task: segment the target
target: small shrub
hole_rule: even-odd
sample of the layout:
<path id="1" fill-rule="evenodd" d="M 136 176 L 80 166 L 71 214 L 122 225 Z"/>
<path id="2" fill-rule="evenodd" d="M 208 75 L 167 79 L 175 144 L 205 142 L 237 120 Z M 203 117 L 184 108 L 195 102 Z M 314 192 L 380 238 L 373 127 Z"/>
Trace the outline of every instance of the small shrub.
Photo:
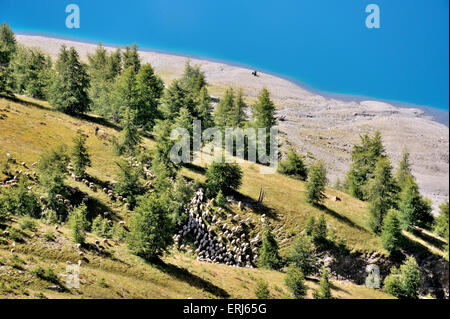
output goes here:
<path id="1" fill-rule="evenodd" d="M 54 284 L 59 283 L 59 281 L 53 269 L 53 268 L 50 267 L 44 268 L 40 266 L 35 266 L 31 271 L 32 274 L 41 279 L 49 282 L 56 283 Z"/>
<path id="2" fill-rule="evenodd" d="M 224 207 L 226 203 L 226 199 L 224 195 L 223 194 L 222 190 L 220 190 L 217 195 L 215 201 L 216 205 L 223 208 Z"/>
<path id="3" fill-rule="evenodd" d="M 14 241 L 19 242 L 23 242 L 23 237 L 21 232 L 17 229 L 11 226 L 12 227 L 8 227 L 7 230 L 9 233 L 8 237 Z"/>
<path id="4" fill-rule="evenodd" d="M 304 181 L 307 177 L 307 170 L 304 164 L 303 157 L 296 152 L 292 147 L 289 151 L 285 160 L 279 162 L 278 169 L 279 173 L 297 178 Z"/>
<path id="5" fill-rule="evenodd" d="M 270 297 L 270 291 L 269 291 L 267 282 L 261 279 L 257 280 L 257 285 L 255 291 L 255 295 L 257 299 L 269 299 Z"/>
<path id="6" fill-rule="evenodd" d="M 235 163 L 217 163 L 215 162 L 208 166 L 206 174 L 206 192 L 208 197 L 213 197 L 217 195 L 221 189 L 224 194 L 230 193 L 233 190 L 237 190 L 241 186 L 242 180 L 243 172 L 239 165 Z"/>
<path id="7" fill-rule="evenodd" d="M 314 291 L 313 295 L 315 299 L 330 299 L 332 298 L 331 289 L 331 285 L 330 285 L 328 273 L 325 267 L 322 267 L 321 274 L 321 278 L 319 288 L 318 288 Z"/>
<path id="8" fill-rule="evenodd" d="M 309 275 L 314 269 L 314 264 L 316 259 L 315 256 L 315 250 L 310 238 L 300 233 L 295 239 L 292 245 L 288 254 L 288 261 L 296 267 L 301 269 L 304 275 Z"/>
<path id="9" fill-rule="evenodd" d="M 37 226 L 36 221 L 29 217 L 24 217 L 19 220 L 19 227 L 23 230 L 29 230 L 35 232 L 37 231 Z"/>
<path id="10" fill-rule="evenodd" d="M 71 230 L 72 237 L 74 242 L 82 244 L 85 242 L 86 232 L 89 226 L 89 223 L 86 218 L 87 211 L 87 207 L 83 204 L 79 205 L 81 206 L 76 207 L 72 213 L 70 214 L 68 223 Z"/>
<path id="11" fill-rule="evenodd" d="M 304 281 L 304 276 L 302 272 L 299 268 L 292 266 L 290 266 L 287 271 L 285 277 L 285 282 L 286 286 L 290 291 L 294 298 L 298 299 L 302 299 L 306 294 L 307 290 L 307 288 Z"/>
<path id="12" fill-rule="evenodd" d="M 104 288 L 108 288 L 108 286 L 106 282 L 105 278 L 101 277 L 103 278 L 101 278 L 98 280 L 98 284 L 99 286 Z"/>
<path id="13" fill-rule="evenodd" d="M 46 241 L 50 242 L 51 240 L 51 242 L 55 241 L 56 238 L 53 231 L 49 230 L 48 231 L 44 233 L 44 237 Z"/>
<path id="14" fill-rule="evenodd" d="M 419 291 L 421 284 L 421 277 L 420 270 L 416 261 L 414 257 L 410 256 L 400 267 L 400 269 L 393 267 L 390 274 L 385 278 L 384 285 L 384 290 L 388 293 L 399 298 L 404 299 L 417 299 L 419 296 Z"/>

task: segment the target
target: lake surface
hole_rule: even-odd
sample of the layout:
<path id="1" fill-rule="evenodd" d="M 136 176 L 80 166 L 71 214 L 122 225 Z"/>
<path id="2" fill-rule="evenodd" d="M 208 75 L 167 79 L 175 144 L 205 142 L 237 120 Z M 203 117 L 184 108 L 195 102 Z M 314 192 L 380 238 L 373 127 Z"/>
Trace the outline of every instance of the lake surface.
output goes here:
<path id="1" fill-rule="evenodd" d="M 6 21 L 17 33 L 35 33 L 114 45 L 138 44 L 140 48 L 225 61 L 283 76 L 317 92 L 364 97 L 441 109 L 448 118 L 449 100 L 449 0 L 416 1 L 396 0 L 314 0 L 309 1 L 237 0 L 216 1 L 206 0 L 135 0 L 131 1 L 75 0 L 70 1 L 54 0 L 0 0 L 0 23 Z M 64 8 L 71 3 L 77 4 L 80 9 L 80 29 L 68 29 L 65 23 L 67 15 Z M 376 3 L 380 9 L 380 29 L 366 28 L 366 5 Z"/>

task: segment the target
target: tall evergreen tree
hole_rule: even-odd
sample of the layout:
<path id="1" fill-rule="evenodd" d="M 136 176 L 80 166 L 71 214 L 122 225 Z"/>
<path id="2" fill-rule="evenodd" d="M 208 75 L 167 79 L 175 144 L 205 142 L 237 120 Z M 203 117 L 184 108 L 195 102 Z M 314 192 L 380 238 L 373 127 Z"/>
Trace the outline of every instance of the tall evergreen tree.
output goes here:
<path id="1" fill-rule="evenodd" d="M 433 221 L 433 217 L 431 213 L 432 208 L 428 200 L 423 198 L 419 192 L 419 188 L 413 176 L 409 175 L 402 180 L 402 188 L 399 197 L 398 210 L 399 208 L 399 218 L 403 229 L 409 229 L 414 226 L 429 228 Z"/>
<path id="2" fill-rule="evenodd" d="M 254 126 L 257 128 L 264 128 L 269 129 L 273 127 L 276 123 L 275 112 L 275 106 L 271 99 L 270 100 L 270 95 L 269 91 L 264 87 L 258 96 L 256 103 L 252 107 L 252 115 L 254 119 Z"/>
<path id="3" fill-rule="evenodd" d="M 212 116 L 212 112 L 211 99 L 205 86 L 200 90 L 200 92 L 197 99 L 196 109 L 197 119 L 201 120 L 202 128 L 203 130 L 212 127 L 214 124 Z"/>
<path id="4" fill-rule="evenodd" d="M 381 241 L 383 246 L 390 254 L 394 253 L 398 250 L 401 243 L 402 235 L 399 221 L 397 217 L 398 214 L 396 210 L 391 209 L 384 218 L 381 233 Z"/>
<path id="5" fill-rule="evenodd" d="M 158 116 L 158 109 L 159 101 L 162 95 L 164 88 L 162 80 L 155 74 L 151 64 L 144 64 L 139 70 L 136 79 L 136 102 L 135 104 L 137 113 L 135 118 L 136 120 L 136 124 L 150 130 L 152 129 Z"/>
<path id="6" fill-rule="evenodd" d="M 299 234 L 295 239 L 289 251 L 288 256 L 288 261 L 296 267 L 302 270 L 303 274 L 307 276 L 311 274 L 314 269 L 314 265 L 316 261 L 315 250 L 314 246 L 309 237 L 308 237 L 303 234 Z"/>
<path id="7" fill-rule="evenodd" d="M 138 48 L 136 43 L 134 43 L 131 48 L 127 45 L 125 48 L 125 52 L 123 54 L 123 69 L 127 69 L 131 67 L 134 73 L 138 72 L 141 66 L 141 63 L 138 51 Z"/>
<path id="8" fill-rule="evenodd" d="M 172 243 L 173 227 L 169 214 L 167 202 L 167 198 L 152 194 L 141 197 L 139 200 L 130 222 L 130 233 L 128 239 L 128 247 L 135 254 L 148 260 L 158 257 L 166 251 Z"/>
<path id="9" fill-rule="evenodd" d="M 315 299 L 332 299 L 331 289 L 331 285 L 329 281 L 329 277 L 328 272 L 325 267 L 322 267 L 321 272 L 321 278 L 319 286 L 314 292 L 313 295 Z"/>
<path id="10" fill-rule="evenodd" d="M 162 121 L 158 121 L 154 128 L 154 132 L 156 143 L 155 147 L 152 150 L 152 169 L 155 170 L 155 169 L 162 170 L 162 174 L 163 180 L 167 179 L 163 176 L 171 177 L 175 176 L 176 171 L 179 169 L 179 165 L 175 163 L 171 160 L 170 155 L 171 150 L 175 143 L 170 137 L 172 128 L 172 124 L 167 120 Z"/>
<path id="11" fill-rule="evenodd" d="M 214 113 L 214 120 L 215 124 L 218 129 L 223 130 L 228 127 L 231 128 L 230 117 L 232 111 L 235 104 L 235 97 L 234 92 L 232 88 L 228 88 L 225 93 L 224 97 L 220 100 Z"/>
<path id="12" fill-rule="evenodd" d="M 201 71 L 199 65 L 191 66 L 190 62 L 191 61 L 187 60 L 185 66 L 184 74 L 181 79 L 182 84 L 186 89 L 194 94 L 199 94 L 202 89 L 206 88 L 207 84 L 204 72 Z"/>
<path id="13" fill-rule="evenodd" d="M 86 167 L 90 167 L 91 163 L 90 156 L 87 148 L 86 143 L 87 138 L 86 137 L 81 130 L 79 130 L 73 140 L 73 146 L 71 152 L 71 157 L 73 165 L 74 170 L 74 174 L 78 176 L 84 176 Z"/>
<path id="14" fill-rule="evenodd" d="M 182 107 L 187 108 L 192 115 L 195 115 L 196 101 L 196 96 L 186 89 L 181 80 L 174 80 L 170 85 L 163 95 L 159 109 L 164 120 L 165 119 L 172 120 L 179 115 L 177 114 Z"/>
<path id="15" fill-rule="evenodd" d="M 51 73 L 52 75 L 51 67 L 52 65 L 50 57 L 45 55 L 38 48 L 27 48 L 22 46 L 18 46 L 11 64 L 14 80 L 14 92 L 21 94 L 27 94 L 34 98 L 41 99 L 45 99 L 47 96 L 49 88 L 51 84 Z"/>
<path id="16" fill-rule="evenodd" d="M 87 213 L 87 207 L 83 204 L 79 205 L 81 206 L 76 207 L 70 215 L 69 219 L 68 224 L 71 230 L 72 237 L 75 243 L 84 244 L 86 237 L 86 232 L 89 226 L 89 223 L 86 217 Z"/>
<path id="17" fill-rule="evenodd" d="M 306 186 L 307 191 L 306 194 L 306 199 L 310 204 L 317 205 L 321 204 L 324 198 L 326 197 L 324 193 L 326 184 L 327 183 L 326 170 L 324 165 L 322 161 L 319 161 L 313 164 L 312 164 L 309 170 L 309 174 L 308 179 Z"/>
<path id="18" fill-rule="evenodd" d="M 135 121 L 135 113 L 128 109 L 125 110 L 125 114 L 123 122 L 123 126 L 122 130 L 120 134 L 120 138 L 119 142 L 116 146 L 118 153 L 121 154 L 135 155 L 139 148 L 142 141 L 142 137 L 138 129 L 134 123 Z"/>
<path id="19" fill-rule="evenodd" d="M 135 167 L 127 161 L 117 161 L 116 164 L 118 168 L 118 181 L 115 186 L 115 191 L 119 194 L 127 198 L 127 203 L 133 208 L 136 202 L 136 197 L 141 194 L 142 190 L 142 184 L 140 180 L 140 168 Z"/>
<path id="20" fill-rule="evenodd" d="M 90 85 L 89 77 L 86 70 L 86 66 L 80 62 L 78 53 L 73 47 L 68 50 L 63 44 L 56 63 L 56 72 L 49 97 L 50 103 L 68 114 L 75 114 L 84 113 L 90 109 L 90 100 L 88 92 Z"/>
<path id="21" fill-rule="evenodd" d="M 124 70 L 114 83 L 113 93 L 114 105 L 113 114 L 120 118 L 124 118 L 128 111 L 129 112 L 137 109 L 137 91 L 136 74 L 132 67 L 128 67 L 128 68 Z"/>
<path id="22" fill-rule="evenodd" d="M 246 116 L 245 111 L 248 107 L 244 100 L 243 95 L 243 90 L 239 89 L 235 98 L 234 101 L 233 105 L 230 111 L 230 118 L 229 116 L 230 123 L 230 127 L 236 127 L 243 128 L 246 122 Z"/>
<path id="23" fill-rule="evenodd" d="M 117 77 L 122 71 L 122 55 L 121 51 L 119 47 L 116 48 L 116 49 L 111 55 L 109 59 L 108 67 L 108 71 L 109 75 L 108 78 L 113 79 Z"/>
<path id="24" fill-rule="evenodd" d="M 376 164 L 379 159 L 387 157 L 382 143 L 381 135 L 378 130 L 372 138 L 367 133 L 361 136 L 361 145 L 354 145 L 351 156 L 352 164 L 346 178 L 346 183 L 348 186 L 348 190 L 351 195 L 359 199 L 364 200 L 368 200 L 368 195 L 365 187 L 367 183 L 373 175 Z"/>
<path id="25" fill-rule="evenodd" d="M 404 148 L 402 156 L 402 160 L 400 161 L 398 169 L 397 169 L 395 177 L 400 188 L 403 188 L 404 184 L 408 182 L 409 182 L 410 177 L 412 177 L 411 167 L 409 159 L 410 155 L 408 151 Z"/>
<path id="26" fill-rule="evenodd" d="M 378 161 L 377 161 L 373 175 L 367 184 L 367 195 L 369 200 L 370 222 L 370 227 L 375 233 L 379 233 L 381 230 L 383 219 L 390 208 L 397 208 L 398 187 L 395 180 L 392 176 L 392 167 L 388 158 L 384 157 L 379 157 Z"/>
<path id="27" fill-rule="evenodd" d="M 12 94 L 12 90 L 14 85 L 13 82 L 12 71 L 11 73 L 10 63 L 16 51 L 16 42 L 14 34 L 9 25 L 4 23 L 0 25 L 0 93 Z"/>
<path id="28" fill-rule="evenodd" d="M 298 299 L 302 299 L 306 295 L 307 289 L 305 282 L 304 276 L 301 270 L 300 269 L 293 266 L 291 266 L 287 269 L 285 277 L 285 284 L 292 294 L 294 298 Z"/>
<path id="29" fill-rule="evenodd" d="M 281 258 L 279 254 L 279 249 L 278 244 L 271 231 L 267 228 L 264 232 L 262 240 L 262 245 L 260 249 L 260 255 L 257 262 L 259 267 L 263 268 L 274 269 L 280 268 Z"/>

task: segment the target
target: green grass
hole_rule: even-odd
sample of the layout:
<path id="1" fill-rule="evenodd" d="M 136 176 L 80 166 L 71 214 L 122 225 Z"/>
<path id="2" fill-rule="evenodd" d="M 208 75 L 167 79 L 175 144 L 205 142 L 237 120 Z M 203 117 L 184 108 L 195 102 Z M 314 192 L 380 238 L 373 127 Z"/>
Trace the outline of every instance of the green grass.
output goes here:
<path id="1" fill-rule="evenodd" d="M 63 227 L 57 231 L 51 226 L 36 221 L 36 229 L 27 227 L 20 231 L 24 241 L 16 243 L 14 254 L 24 260 L 25 264 L 17 264 L 22 270 L 12 267 L 10 263 L 12 241 L 0 236 L 0 258 L 7 261 L 7 265 L 0 267 L 0 297 L 45 298 L 247 298 L 253 298 L 257 278 L 262 278 L 269 283 L 270 294 L 275 298 L 286 297 L 288 293 L 284 285 L 282 272 L 257 269 L 243 269 L 199 262 L 187 255 L 177 252 L 165 257 L 161 264 L 150 264 L 135 256 L 129 254 L 125 244 L 112 241 L 107 255 L 100 255 L 95 251 L 86 251 L 86 261 L 82 261 L 82 284 L 80 290 L 71 290 L 63 292 L 48 289 L 48 282 L 32 275 L 31 270 L 40 264 L 55 270 L 60 282 L 64 282 L 64 274 L 68 262 L 77 263 L 80 257 L 67 229 Z M 267 192 L 264 202 L 265 208 L 257 210 L 239 209 L 236 204 L 230 208 L 235 213 L 250 217 L 253 221 L 252 236 L 261 231 L 260 215 L 266 213 L 284 252 L 295 235 L 302 230 L 308 217 L 325 214 L 329 227 L 335 228 L 337 236 L 345 238 L 349 247 L 356 250 L 383 251 L 378 238 L 369 231 L 367 226 L 368 214 L 366 204 L 333 189 L 327 189 L 327 197 L 338 196 L 343 200 L 338 202 L 326 200 L 323 210 L 307 205 L 304 199 L 305 186 L 303 182 L 277 174 L 260 175 L 258 164 L 243 163 L 243 186 L 235 196 L 237 200 L 256 201 L 261 187 Z M 47 103 L 21 97 L 14 101 L 0 98 L 0 113 L 8 116 L 0 122 L 0 161 L 6 160 L 6 153 L 12 154 L 19 163 L 26 161 L 28 169 L 18 164 L 12 166 L 12 170 L 21 169 L 32 172 L 31 163 L 36 162 L 43 151 L 62 143 L 70 146 L 78 128 L 88 135 L 87 143 L 93 164 L 86 172 L 100 181 L 115 181 L 117 169 L 115 163 L 118 158 L 113 152 L 109 141 L 94 137 L 94 129 L 96 125 L 108 136 L 119 134 L 117 128 L 93 116 L 74 118 L 52 109 Z M 127 219 L 130 214 L 122 204 L 111 202 L 102 191 L 93 192 L 83 184 L 68 179 L 67 184 L 75 186 L 95 200 L 95 209 L 101 212 L 105 209 L 114 213 L 114 220 Z M 334 282 L 333 294 L 340 298 L 385 298 L 386 294 L 348 283 Z M 182 168 L 182 174 L 204 183 L 204 169 L 195 168 Z M 310 279 L 307 284 L 311 288 L 317 287 L 317 280 Z M 146 137 L 143 143 L 150 148 L 154 142 Z M 88 234 L 87 241 L 93 243 L 98 237 Z M 20 229 L 15 219 L 13 227 Z M 5 177 L 0 174 L 0 181 Z"/>

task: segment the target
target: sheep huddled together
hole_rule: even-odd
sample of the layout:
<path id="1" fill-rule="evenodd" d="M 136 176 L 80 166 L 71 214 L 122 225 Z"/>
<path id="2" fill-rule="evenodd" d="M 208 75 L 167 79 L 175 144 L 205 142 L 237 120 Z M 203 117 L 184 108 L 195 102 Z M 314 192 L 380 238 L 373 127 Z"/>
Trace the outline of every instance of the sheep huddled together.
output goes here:
<path id="1" fill-rule="evenodd" d="M 186 250 L 197 255 L 197 260 L 215 263 L 223 263 L 229 266 L 246 267 L 253 268 L 256 262 L 259 242 L 259 235 L 254 239 L 249 241 L 248 237 L 244 231 L 244 226 L 249 223 L 250 219 L 242 220 L 239 215 L 227 215 L 231 221 L 230 226 L 217 215 L 221 210 L 212 207 L 213 200 L 204 203 L 204 194 L 202 189 L 199 189 L 194 196 L 186 209 L 187 221 L 174 236 L 175 245 L 182 250 Z"/>

